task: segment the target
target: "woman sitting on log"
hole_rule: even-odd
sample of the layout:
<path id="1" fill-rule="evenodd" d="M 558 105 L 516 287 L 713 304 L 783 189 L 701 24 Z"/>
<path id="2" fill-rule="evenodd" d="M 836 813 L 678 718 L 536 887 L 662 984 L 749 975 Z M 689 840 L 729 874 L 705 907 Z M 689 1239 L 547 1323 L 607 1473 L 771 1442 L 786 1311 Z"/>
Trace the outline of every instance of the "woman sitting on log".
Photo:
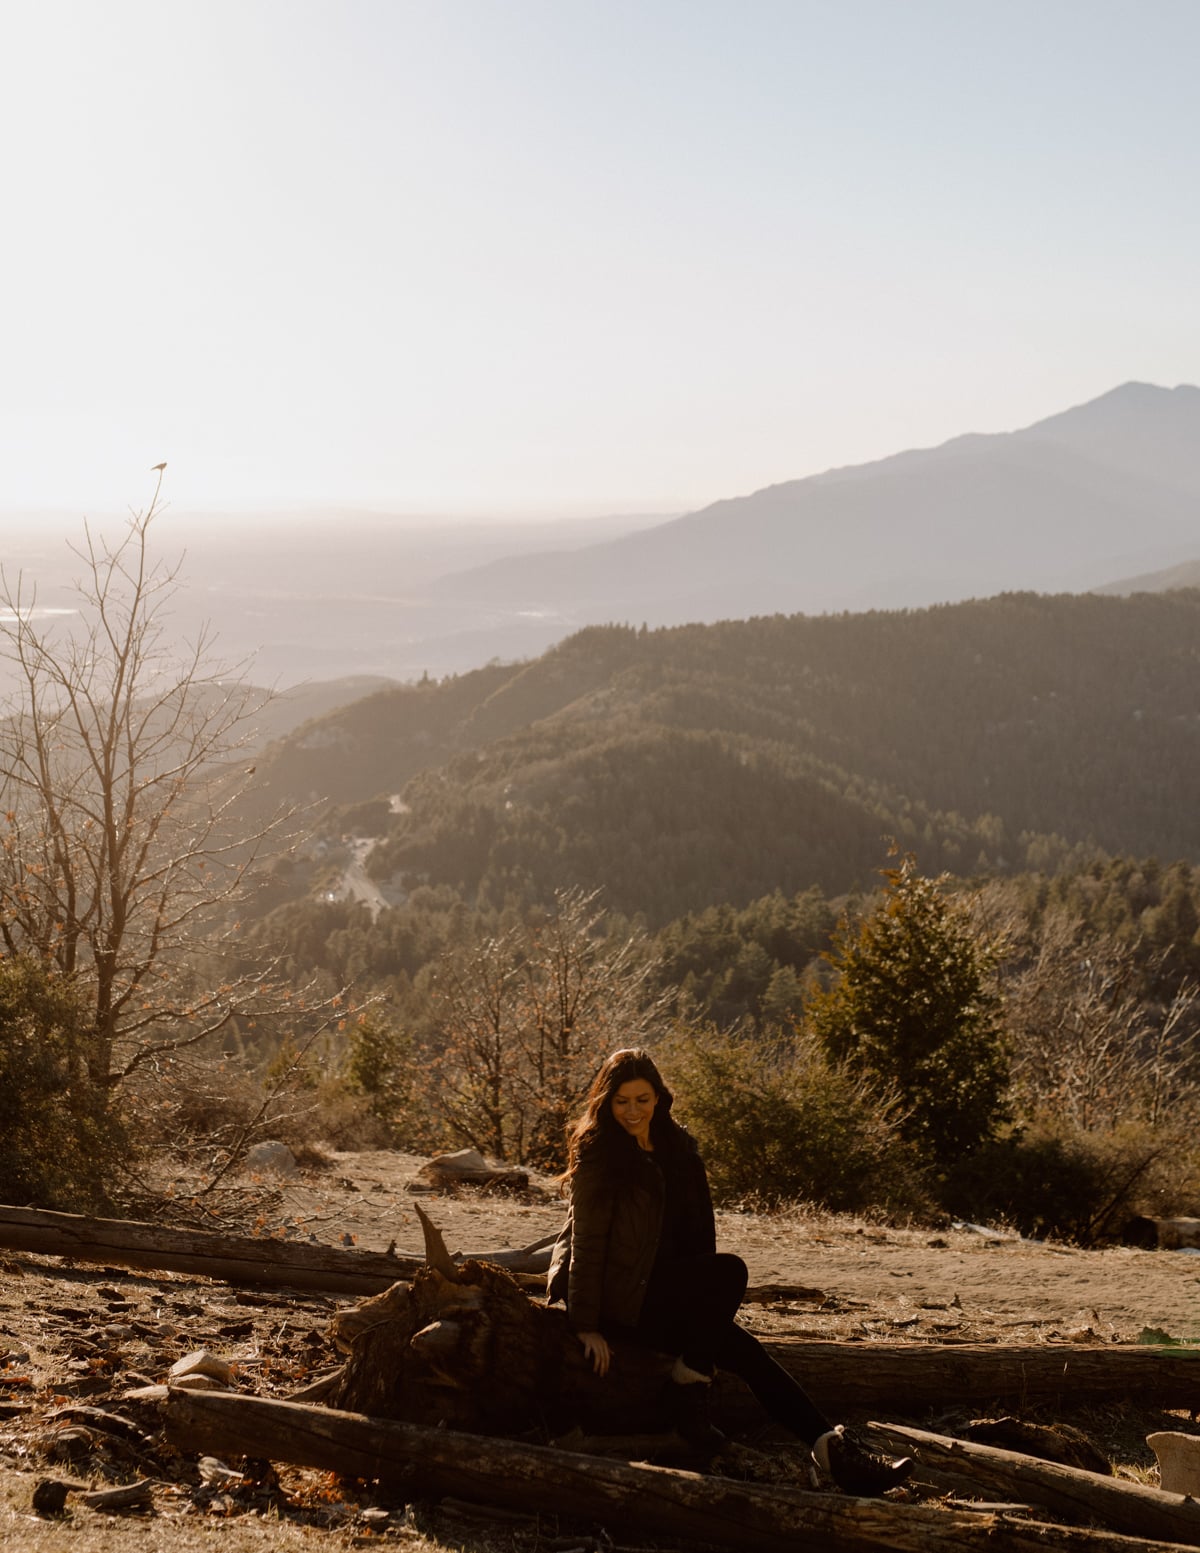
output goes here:
<path id="1" fill-rule="evenodd" d="M 611 1361 L 610 1339 L 631 1341 L 676 1356 L 671 1375 L 674 1421 L 685 1441 L 712 1454 L 724 1440 L 709 1421 L 709 1387 L 717 1366 L 742 1377 L 771 1417 L 809 1444 L 815 1461 L 842 1490 L 860 1496 L 877 1495 L 901 1483 L 913 1469 L 911 1459 L 889 1460 L 870 1451 L 839 1426 L 834 1427 L 804 1391 L 735 1318 L 747 1286 L 747 1265 L 738 1257 L 715 1250 L 715 1223 L 706 1171 L 693 1139 L 671 1116 L 673 1097 L 646 1051 L 625 1048 L 610 1055 L 593 1081 L 583 1115 L 571 1131 L 566 1181 L 570 1190 L 570 1214 L 554 1250 L 549 1276 L 550 1299 L 566 1297 L 569 1320 L 597 1374 L 606 1375 Z"/>

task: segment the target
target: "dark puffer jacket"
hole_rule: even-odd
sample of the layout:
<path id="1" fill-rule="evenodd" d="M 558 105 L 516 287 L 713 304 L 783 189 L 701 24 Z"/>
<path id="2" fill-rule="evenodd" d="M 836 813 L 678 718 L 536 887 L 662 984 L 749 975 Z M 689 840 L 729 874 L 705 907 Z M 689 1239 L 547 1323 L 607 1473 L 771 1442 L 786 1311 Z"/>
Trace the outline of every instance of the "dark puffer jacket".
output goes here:
<path id="1" fill-rule="evenodd" d="M 629 1145 L 636 1158 L 615 1160 L 608 1149 L 595 1148 L 581 1160 L 571 1180 L 571 1208 L 554 1249 L 548 1276 L 548 1294 L 552 1301 L 566 1296 L 569 1322 L 577 1332 L 598 1331 L 612 1325 L 631 1327 L 637 1323 L 662 1235 L 666 1193 L 663 1175 L 652 1154 Z M 680 1129 L 675 1144 L 677 1195 L 672 1202 L 672 1250 L 675 1255 L 711 1254 L 715 1249 L 715 1223 L 706 1172 L 693 1140 Z"/>

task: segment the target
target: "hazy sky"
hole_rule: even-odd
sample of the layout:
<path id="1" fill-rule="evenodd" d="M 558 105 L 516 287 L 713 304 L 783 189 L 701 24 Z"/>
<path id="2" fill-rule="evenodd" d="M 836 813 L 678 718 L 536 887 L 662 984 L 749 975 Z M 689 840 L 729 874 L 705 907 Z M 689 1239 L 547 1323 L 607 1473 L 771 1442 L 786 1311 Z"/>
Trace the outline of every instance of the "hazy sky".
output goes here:
<path id="1" fill-rule="evenodd" d="M 168 458 L 168 494 L 177 509 L 340 502 L 414 512 L 679 511 L 790 478 L 972 431 L 1008 430 L 1137 378 L 1171 386 L 1200 380 L 1200 119 L 1195 86 L 1200 30 L 1196 0 L 265 0 L 0 0 L 3 326 L 0 330 L 0 507 L 121 508 L 149 497 L 149 465 Z"/>

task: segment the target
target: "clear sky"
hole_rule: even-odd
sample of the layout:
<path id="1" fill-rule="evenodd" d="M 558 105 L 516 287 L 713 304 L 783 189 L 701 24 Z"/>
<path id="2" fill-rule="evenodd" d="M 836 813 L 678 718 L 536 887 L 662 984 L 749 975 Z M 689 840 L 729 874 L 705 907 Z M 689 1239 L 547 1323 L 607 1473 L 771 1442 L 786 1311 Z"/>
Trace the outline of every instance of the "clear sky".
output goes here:
<path id="1" fill-rule="evenodd" d="M 149 497 L 151 463 L 169 459 L 167 494 L 178 510 L 342 503 L 404 512 L 485 514 L 673 511 L 968 431 L 1010 430 L 1135 378 L 1171 386 L 1200 380 L 1200 4 L 1195 0 L 176 0 L 0 0 L 0 508 L 118 509 Z"/>

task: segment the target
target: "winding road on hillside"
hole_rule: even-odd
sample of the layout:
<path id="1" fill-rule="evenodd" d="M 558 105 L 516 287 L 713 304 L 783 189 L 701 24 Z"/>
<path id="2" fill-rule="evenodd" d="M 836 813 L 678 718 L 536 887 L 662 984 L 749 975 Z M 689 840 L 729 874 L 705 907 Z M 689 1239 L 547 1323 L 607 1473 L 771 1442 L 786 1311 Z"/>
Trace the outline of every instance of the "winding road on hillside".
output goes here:
<path id="1" fill-rule="evenodd" d="M 330 900 L 352 900 L 366 905 L 374 918 L 379 912 L 390 904 L 379 887 L 366 871 L 366 860 L 375 844 L 375 838 L 353 838 L 350 843 L 351 860 L 344 871 L 338 888 L 329 894 Z"/>

